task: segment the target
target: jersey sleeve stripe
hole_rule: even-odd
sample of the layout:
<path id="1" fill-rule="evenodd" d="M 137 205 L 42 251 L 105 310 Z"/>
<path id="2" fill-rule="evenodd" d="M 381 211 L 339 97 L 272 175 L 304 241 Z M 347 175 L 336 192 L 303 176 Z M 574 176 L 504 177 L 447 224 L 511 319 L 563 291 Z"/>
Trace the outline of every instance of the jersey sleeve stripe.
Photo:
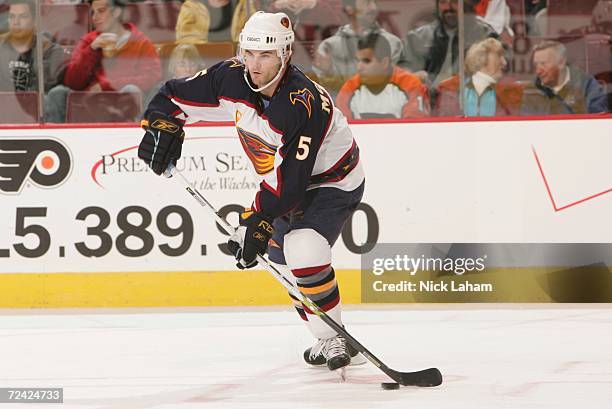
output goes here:
<path id="1" fill-rule="evenodd" d="M 170 96 L 171 100 L 187 106 L 204 107 L 219 107 L 219 102 L 215 103 L 206 103 L 187 100 L 174 96 Z"/>
<path id="2" fill-rule="evenodd" d="M 260 114 L 259 109 L 254 103 L 243 99 L 237 99 L 222 95 L 223 96 L 219 96 L 220 101 L 221 100 L 225 100 L 234 103 L 241 103 L 251 108 L 256 111 L 259 115 Z"/>

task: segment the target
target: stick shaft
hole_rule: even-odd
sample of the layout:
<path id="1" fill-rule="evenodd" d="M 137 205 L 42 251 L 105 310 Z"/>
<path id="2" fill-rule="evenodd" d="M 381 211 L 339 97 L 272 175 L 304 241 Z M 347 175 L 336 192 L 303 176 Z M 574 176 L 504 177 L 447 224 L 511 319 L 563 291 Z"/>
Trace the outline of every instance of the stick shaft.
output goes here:
<path id="1" fill-rule="evenodd" d="M 323 321 L 340 335 L 358 351 L 364 355 L 368 360 L 395 381 L 404 385 L 435 386 L 428 380 L 426 380 L 427 385 L 418 385 L 422 382 L 421 372 L 432 371 L 433 369 L 426 370 L 413 373 L 404 373 L 396 371 L 388 367 L 366 348 L 344 328 L 318 307 L 316 304 L 303 294 L 275 267 L 263 256 L 259 255 L 257 257 L 258 262 L 278 280 L 289 292 L 292 295 L 305 305 L 312 313 L 320 317 Z M 216 210 L 208 200 L 194 187 L 191 184 L 184 175 L 173 166 L 168 169 L 171 175 L 178 176 L 184 183 L 185 190 L 203 207 L 209 210 L 213 215 L 216 221 L 230 236 L 236 231 L 224 218 L 220 216 Z M 437 382 L 434 375 L 433 384 Z M 414 379 L 407 380 L 411 375 Z M 439 375 L 439 370 L 435 370 Z"/>

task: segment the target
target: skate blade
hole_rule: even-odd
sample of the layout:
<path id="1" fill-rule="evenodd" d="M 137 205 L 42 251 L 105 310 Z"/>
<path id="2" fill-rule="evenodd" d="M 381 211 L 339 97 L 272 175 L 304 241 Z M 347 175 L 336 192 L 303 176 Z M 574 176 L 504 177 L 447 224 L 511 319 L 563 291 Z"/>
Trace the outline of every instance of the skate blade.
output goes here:
<path id="1" fill-rule="evenodd" d="M 342 383 L 346 382 L 347 379 L 346 374 L 346 366 L 339 369 L 340 382 Z"/>

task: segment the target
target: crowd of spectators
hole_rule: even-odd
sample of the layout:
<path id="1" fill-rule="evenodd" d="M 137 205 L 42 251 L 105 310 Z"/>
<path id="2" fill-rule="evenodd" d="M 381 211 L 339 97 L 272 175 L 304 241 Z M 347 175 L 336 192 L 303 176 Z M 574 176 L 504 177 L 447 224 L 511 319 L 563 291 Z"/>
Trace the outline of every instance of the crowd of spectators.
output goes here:
<path id="1" fill-rule="evenodd" d="M 572 62 L 566 46 L 568 35 L 549 35 L 548 15 L 555 5 L 548 0 L 464 0 L 463 14 L 459 12 L 459 0 L 430 0 L 431 14 L 423 13 L 412 27 L 392 25 L 382 0 L 175 0 L 149 0 L 141 5 L 168 4 L 168 20 L 156 10 L 155 24 L 170 24 L 172 38 L 160 40 L 151 36 L 149 25 L 140 26 L 136 18 L 144 8 L 125 9 L 141 2 L 131 0 L 41 0 L 43 5 L 70 5 L 87 7 L 86 30 L 72 44 L 39 27 L 36 0 L 0 0 L 0 93 L 38 92 L 42 85 L 44 122 L 62 122 L 67 120 L 71 98 L 80 93 L 130 94 L 141 109 L 166 79 L 192 76 L 216 59 L 205 60 L 206 50 L 219 42 L 228 44 L 231 54 L 242 25 L 257 10 L 286 12 L 293 20 L 300 49 L 294 56 L 294 63 L 329 90 L 339 107 L 350 119 L 371 118 L 414 118 L 430 116 L 491 116 L 569 114 L 609 112 L 610 95 L 612 0 L 590 0 L 593 15 L 589 27 L 574 28 L 572 39 L 596 34 L 600 49 L 608 52 L 608 64 L 595 73 L 588 69 L 588 61 L 580 67 Z M 530 72 L 517 74 L 513 69 L 514 51 L 518 44 L 527 44 Z M 136 120 L 138 116 L 131 112 L 124 120 Z M 417 2 L 405 0 L 407 9 Z M 216 61 L 229 57 L 221 52 Z M 44 71 L 41 79 L 38 72 L 40 65 Z M 42 64 L 38 64 L 38 55 L 42 55 Z M 323 21 L 332 22 L 324 29 Z"/>

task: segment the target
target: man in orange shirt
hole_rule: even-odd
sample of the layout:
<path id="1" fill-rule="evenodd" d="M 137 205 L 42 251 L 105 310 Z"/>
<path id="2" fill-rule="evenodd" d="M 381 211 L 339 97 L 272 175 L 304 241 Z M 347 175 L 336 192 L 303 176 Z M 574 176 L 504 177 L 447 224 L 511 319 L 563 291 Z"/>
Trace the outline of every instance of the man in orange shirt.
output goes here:
<path id="1" fill-rule="evenodd" d="M 342 87 L 336 99 L 337 105 L 349 119 L 374 118 L 406 118 L 423 117 L 429 115 L 429 98 L 427 89 L 418 77 L 392 64 L 391 54 L 391 48 L 386 38 L 375 31 L 359 39 L 357 55 L 358 59 L 357 67 L 358 73 L 347 81 Z"/>
<path id="2" fill-rule="evenodd" d="M 155 47 L 150 40 L 131 23 L 122 23 L 124 4 L 119 0 L 90 0 L 92 20 L 95 30 L 88 33 L 80 41 L 73 52 L 64 77 L 64 87 L 56 88 L 50 93 L 54 103 L 54 111 L 47 114 L 51 122 L 61 122 L 65 121 L 66 100 L 69 90 L 137 92 L 146 93 L 161 80 L 161 63 Z"/>

